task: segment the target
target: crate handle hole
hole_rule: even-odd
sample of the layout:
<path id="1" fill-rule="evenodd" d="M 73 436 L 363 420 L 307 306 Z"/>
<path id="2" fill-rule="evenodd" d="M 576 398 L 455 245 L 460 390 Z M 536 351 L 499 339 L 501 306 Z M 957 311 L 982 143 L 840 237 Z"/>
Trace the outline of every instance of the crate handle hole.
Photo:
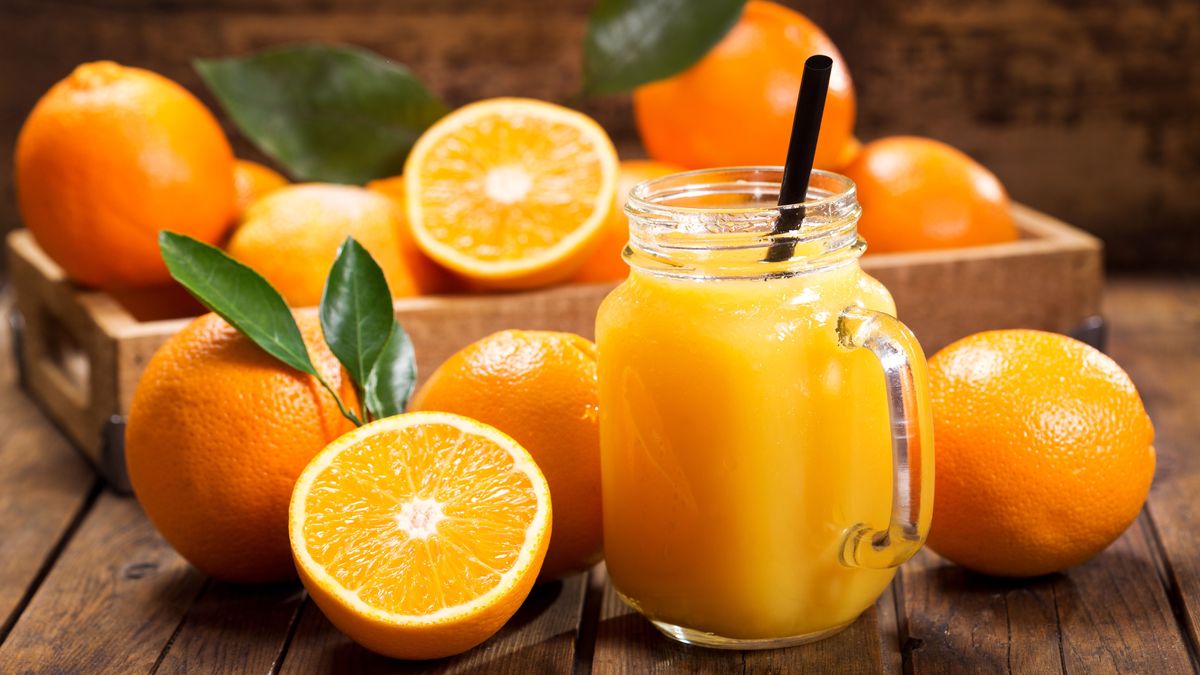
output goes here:
<path id="1" fill-rule="evenodd" d="M 45 313 L 42 318 L 45 340 L 42 346 L 44 358 L 43 362 L 47 369 L 69 394 L 74 398 L 80 407 L 86 407 L 89 398 L 90 364 L 87 354 L 75 336 L 64 323 L 52 315 Z"/>

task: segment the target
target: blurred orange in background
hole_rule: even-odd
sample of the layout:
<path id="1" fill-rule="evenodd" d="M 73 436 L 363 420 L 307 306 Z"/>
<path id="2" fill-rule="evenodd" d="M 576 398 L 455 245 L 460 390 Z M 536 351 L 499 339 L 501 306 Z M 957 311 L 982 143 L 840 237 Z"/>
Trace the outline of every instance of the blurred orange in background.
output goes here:
<path id="1" fill-rule="evenodd" d="M 629 237 L 628 218 L 623 209 L 633 187 L 644 181 L 680 172 L 685 169 L 676 165 L 650 160 L 625 160 L 620 163 L 618 179 L 613 205 L 606 220 L 595 251 L 574 277 L 573 281 L 583 283 L 603 282 L 622 280 L 627 276 L 629 269 L 621 256 Z"/>
<path id="2" fill-rule="evenodd" d="M 842 147 L 841 151 L 832 166 L 827 168 L 836 172 L 844 172 L 845 168 L 856 159 L 864 147 L 862 142 L 855 136 L 851 136 Z"/>
<path id="3" fill-rule="evenodd" d="M 383 270 L 393 297 L 407 297 L 427 292 L 441 283 L 441 272 L 417 250 L 412 241 L 403 236 L 403 216 L 392 200 L 376 192 L 353 186 L 311 183 L 281 188 L 252 204 L 228 243 L 229 254 L 254 269 L 274 286 L 291 306 L 313 306 L 318 304 L 338 248 L 347 236 L 352 236 L 363 245 Z"/>
<path id="4" fill-rule="evenodd" d="M 1011 203 L 1005 189 L 995 175 L 963 153 L 940 141 L 912 136 L 897 136 L 876 140 L 866 145 L 843 172 L 856 183 L 862 215 L 858 228 L 870 251 L 875 253 L 964 247 L 1013 241 L 1019 237 L 1010 212 Z"/>
<path id="5" fill-rule="evenodd" d="M 852 134 L 856 110 L 855 94 L 848 67 L 834 44 L 824 32 L 802 14 L 772 2 L 750 0 L 737 24 L 702 60 L 680 74 L 636 88 L 633 95 L 634 110 L 641 138 L 651 158 L 692 168 L 746 165 L 784 165 L 805 59 L 814 54 L 828 54 L 834 62 L 815 161 L 816 168 L 833 168 Z"/>
<path id="6" fill-rule="evenodd" d="M 253 161 L 238 159 L 235 163 L 234 171 L 237 208 L 239 216 L 244 213 L 251 203 L 271 192 L 288 184 L 288 180 L 278 172 L 268 167 Z"/>
<path id="7" fill-rule="evenodd" d="M 384 195 L 388 197 L 403 211 L 405 208 L 405 180 L 403 175 L 394 176 L 370 181 L 366 184 L 366 188 Z"/>
<path id="8" fill-rule="evenodd" d="M 367 182 L 366 188 L 389 198 L 396 207 L 399 217 L 396 231 L 396 235 L 401 247 L 402 254 L 418 278 L 421 294 L 438 294 L 458 292 L 464 290 L 464 283 L 451 272 L 433 261 L 417 246 L 407 219 L 407 213 L 404 175 L 399 175 Z"/>

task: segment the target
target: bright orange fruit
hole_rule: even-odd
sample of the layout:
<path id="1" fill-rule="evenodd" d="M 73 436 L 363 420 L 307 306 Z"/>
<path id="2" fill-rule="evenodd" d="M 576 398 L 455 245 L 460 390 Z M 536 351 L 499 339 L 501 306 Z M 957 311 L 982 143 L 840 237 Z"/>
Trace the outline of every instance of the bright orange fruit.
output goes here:
<path id="1" fill-rule="evenodd" d="M 308 593 L 334 625 L 365 647 L 395 658 L 430 659 L 460 653 L 488 639 L 514 614 L 529 593 L 544 557 L 551 530 L 551 499 L 547 483 L 529 454 L 514 440 L 491 427 L 465 417 L 443 413 L 411 413 L 375 421 L 339 438 L 314 458 L 296 482 L 290 508 L 290 539 L 297 567 Z"/>
<path id="2" fill-rule="evenodd" d="M 1112 542 L 1134 521 L 1147 496 L 1155 469 L 1154 430 L 1133 382 L 1114 361 L 1096 349 L 1065 336 L 1032 330 L 1001 330 L 975 334 L 945 347 L 929 360 L 936 452 L 934 512 L 928 544 L 934 551 L 967 568 L 993 575 L 1024 577 L 1055 572 L 1088 560 Z"/>
<path id="3" fill-rule="evenodd" d="M 26 120 L 17 138 L 15 160 L 16 196 L 22 219 L 42 248 L 73 279 L 85 285 L 109 288 L 145 287 L 171 281 L 158 250 L 157 234 L 166 228 L 216 245 L 235 217 L 234 157 L 219 124 L 202 103 L 179 85 L 153 72 L 105 61 L 79 65 L 71 75 L 54 85 L 39 101 Z"/>
<path id="4" fill-rule="evenodd" d="M 368 182 L 366 186 L 368 190 L 382 194 L 392 200 L 396 207 L 400 217 L 400 223 L 397 230 L 402 242 L 402 252 L 410 270 L 412 270 L 423 295 L 452 293 L 463 290 L 463 282 L 450 272 L 433 261 L 417 246 L 407 219 L 407 204 L 404 177 L 400 175 L 376 180 Z"/>
<path id="5" fill-rule="evenodd" d="M 236 196 L 238 215 L 242 214 L 253 202 L 271 192 L 288 184 L 288 180 L 281 174 L 268 167 L 253 161 L 238 159 L 235 163 L 234 171 Z"/>
<path id="6" fill-rule="evenodd" d="M 277 581 L 296 577 L 287 536 L 287 510 L 293 484 L 310 459 L 336 437 L 353 427 L 340 413 L 334 400 L 315 379 L 281 364 L 213 313 L 201 316 L 163 344 L 150 361 L 134 393 L 125 440 L 126 461 L 134 493 L 157 530 L 188 561 L 205 573 L 222 580 L 244 583 Z M 357 406 L 354 388 L 323 340 L 315 312 L 297 316 L 313 364 L 348 405 Z"/>
<path id="7" fill-rule="evenodd" d="M 410 410 L 438 410 L 470 416 L 508 433 L 530 452 L 547 478 L 554 498 L 554 533 L 539 579 L 552 579 L 589 568 L 602 557 L 597 371 L 594 343 L 571 333 L 509 330 L 487 336 L 450 357 L 430 377 L 413 398 Z"/>
<path id="8" fill-rule="evenodd" d="M 844 145 L 830 169 L 836 172 L 843 172 L 857 157 L 863 148 L 863 144 L 856 136 L 851 136 Z"/>
<path id="9" fill-rule="evenodd" d="M 347 236 L 353 236 L 372 256 L 382 269 L 393 297 L 409 297 L 433 291 L 444 276 L 415 246 L 404 227 L 402 214 L 390 198 L 356 186 L 311 183 L 283 187 L 254 202 L 244 215 L 227 246 L 230 255 L 259 272 L 279 291 L 291 306 L 317 306 L 338 249 Z"/>
<path id="10" fill-rule="evenodd" d="M 405 195 L 404 186 L 405 181 L 403 175 L 400 175 L 374 180 L 367 183 L 365 187 L 370 190 L 381 193 L 390 198 L 396 203 L 397 207 L 406 212 L 407 208 L 407 203 Z"/>
<path id="11" fill-rule="evenodd" d="M 629 238 L 629 223 L 624 208 L 630 192 L 640 182 L 684 171 L 680 166 L 649 160 L 626 160 L 620 162 L 618 181 L 613 203 L 596 248 L 581 268 L 577 271 L 572 280 L 581 283 L 619 281 L 627 276 L 629 268 L 621 256 Z"/>
<path id="12" fill-rule="evenodd" d="M 486 289 L 530 288 L 565 280 L 582 265 L 597 243 L 612 204 L 617 174 L 617 157 L 609 137 L 595 121 L 579 112 L 532 99 L 496 98 L 464 106 L 441 119 L 419 138 L 407 160 L 404 172 L 408 220 L 418 245 L 435 261 Z"/>
<path id="13" fill-rule="evenodd" d="M 963 153 L 939 141 L 920 137 L 896 136 L 877 140 L 866 145 L 843 171 L 856 185 L 862 213 L 858 228 L 872 253 L 964 247 L 1015 241 L 1018 235 L 1010 210 L 1011 206 L 1007 193 L 995 175 Z"/>
<path id="14" fill-rule="evenodd" d="M 815 54 L 829 55 L 834 62 L 815 160 L 816 168 L 832 168 L 854 128 L 856 105 L 854 90 L 846 63 L 828 36 L 801 13 L 772 2 L 749 0 L 738 23 L 704 58 L 680 74 L 636 88 L 633 95 L 634 111 L 642 141 L 652 158 L 694 169 L 741 165 L 784 165 L 798 92 L 806 58 Z"/>

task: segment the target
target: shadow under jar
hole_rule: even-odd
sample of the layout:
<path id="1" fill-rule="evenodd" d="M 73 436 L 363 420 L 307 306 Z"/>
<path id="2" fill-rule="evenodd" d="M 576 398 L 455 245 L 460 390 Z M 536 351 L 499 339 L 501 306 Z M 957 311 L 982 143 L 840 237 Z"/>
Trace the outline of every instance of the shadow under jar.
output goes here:
<path id="1" fill-rule="evenodd" d="M 692 644 L 739 649 L 780 647 L 820 639 L 852 623 L 886 588 L 898 567 L 923 545 L 932 512 L 933 462 L 925 359 L 913 335 L 897 320 L 891 294 L 857 264 L 865 246 L 855 230 L 860 211 L 852 181 L 833 173 L 814 172 L 805 204 L 776 207 L 781 169 L 748 167 L 687 172 L 642 183 L 632 191 L 627 208 L 631 239 L 623 254 L 632 272 L 603 302 L 597 317 L 605 548 L 609 575 L 620 596 L 668 636 Z M 781 210 L 804 216 L 796 232 L 774 233 Z"/>

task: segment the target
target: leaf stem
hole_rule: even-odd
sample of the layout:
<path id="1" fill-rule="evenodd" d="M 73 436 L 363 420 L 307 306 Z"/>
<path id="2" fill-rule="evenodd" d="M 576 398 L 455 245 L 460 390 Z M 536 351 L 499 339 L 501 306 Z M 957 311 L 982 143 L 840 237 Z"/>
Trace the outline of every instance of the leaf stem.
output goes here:
<path id="1" fill-rule="evenodd" d="M 315 376 L 318 381 L 334 399 L 342 415 L 353 423 L 357 427 L 363 426 L 363 421 L 358 418 L 353 412 L 346 407 L 340 397 L 320 375 L 316 374 Z"/>
<path id="2" fill-rule="evenodd" d="M 361 412 L 367 422 L 373 421 L 375 418 L 367 402 L 365 386 L 357 382 L 354 382 L 355 390 L 361 402 Z"/>

